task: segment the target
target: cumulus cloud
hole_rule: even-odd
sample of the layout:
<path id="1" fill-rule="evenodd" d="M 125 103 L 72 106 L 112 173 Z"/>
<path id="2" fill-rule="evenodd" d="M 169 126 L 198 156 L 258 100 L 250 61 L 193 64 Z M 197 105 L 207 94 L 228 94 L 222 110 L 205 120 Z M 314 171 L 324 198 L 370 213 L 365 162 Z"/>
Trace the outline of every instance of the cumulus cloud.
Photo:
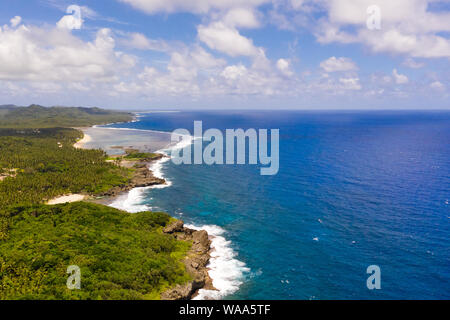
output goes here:
<path id="1" fill-rule="evenodd" d="M 247 8 L 237 8 L 229 10 L 223 18 L 223 22 L 227 25 L 231 27 L 240 28 L 238 27 L 247 28 L 256 28 L 260 26 L 260 22 L 255 11 Z"/>
<path id="2" fill-rule="evenodd" d="M 289 59 L 279 59 L 273 62 L 266 57 L 263 49 L 254 46 L 251 40 L 241 36 L 235 26 L 250 27 L 257 25 L 248 15 L 248 22 L 237 21 L 235 16 L 246 15 L 245 11 L 234 11 L 233 13 L 219 16 L 227 23 L 221 21 L 213 22 L 202 30 L 199 26 L 199 39 L 212 49 L 234 56 L 246 56 L 251 58 L 249 64 L 237 63 L 230 64 L 224 59 L 216 57 L 199 44 L 180 46 L 170 46 L 158 40 L 153 40 L 140 33 L 119 33 L 119 37 L 115 36 L 110 29 L 100 29 L 92 41 L 85 41 L 74 35 L 67 28 L 53 27 L 20 26 L 14 29 L 7 27 L 0 29 L 0 78 L 3 88 L 1 92 L 7 91 L 9 96 L 17 93 L 16 86 L 9 81 L 15 81 L 24 92 L 39 92 L 47 94 L 57 94 L 69 89 L 87 93 L 94 92 L 99 95 L 141 97 L 148 99 L 164 96 L 188 96 L 192 97 L 222 95 L 271 95 L 284 93 L 289 94 L 291 90 L 291 85 L 295 80 Z M 170 59 L 167 65 L 155 67 L 151 60 L 139 61 L 140 65 L 139 69 L 135 68 L 138 60 L 133 56 L 117 50 L 117 42 L 123 47 L 144 50 L 162 50 L 169 55 Z M 207 33 L 212 30 L 212 34 Z"/>
<path id="3" fill-rule="evenodd" d="M 353 71 L 358 69 L 356 65 L 351 59 L 343 57 L 337 58 L 333 56 L 326 60 L 320 63 L 320 67 L 325 71 L 330 72 Z"/>
<path id="4" fill-rule="evenodd" d="M 382 29 L 375 31 L 366 28 L 367 6 L 374 3 L 364 0 L 321 1 L 302 0 L 119 0 L 149 14 L 183 12 L 198 14 L 197 36 L 191 44 L 152 39 L 145 31 L 135 32 L 100 29 L 89 42 L 78 37 L 70 31 L 84 26 L 74 13 L 65 16 L 57 23 L 57 28 L 22 26 L 20 17 L 13 18 L 10 25 L 0 27 L 0 92 L 8 91 L 11 95 L 21 91 L 55 93 L 68 89 L 80 91 L 87 95 L 91 93 L 153 101 L 159 97 L 187 97 L 266 97 L 271 96 L 278 97 L 330 96 L 357 97 L 378 95 L 399 97 L 414 90 L 414 83 L 395 69 L 388 75 L 381 72 L 370 81 L 364 73 L 358 74 L 359 67 L 351 58 L 334 56 L 306 69 L 298 76 L 294 67 L 297 60 L 295 50 L 286 49 L 286 54 L 277 57 L 277 50 L 265 49 L 243 29 L 263 28 L 269 19 L 281 28 L 292 30 L 310 30 L 321 44 L 338 43 L 361 43 L 373 52 L 404 55 L 402 66 L 414 69 L 424 67 L 427 58 L 449 57 L 448 22 L 446 14 L 430 11 L 427 6 L 432 0 L 378 0 L 382 13 Z M 446 86 L 436 79 L 446 79 L 437 75 L 423 86 L 423 90 L 445 90 Z M 86 19 L 99 15 L 82 9 L 82 14 Z M 148 54 L 137 50 L 160 51 L 164 54 Z M 138 57 L 122 52 L 131 49 Z M 409 70 L 413 74 L 422 70 Z"/>
<path id="5" fill-rule="evenodd" d="M 11 25 L 14 29 L 16 27 L 21 23 L 22 19 L 20 16 L 16 16 L 10 20 Z"/>
<path id="6" fill-rule="evenodd" d="M 254 56 L 258 54 L 260 50 L 254 45 L 252 40 L 241 35 L 237 29 L 231 27 L 220 21 L 218 21 L 207 26 L 201 25 L 198 28 L 198 38 L 210 48 L 227 54 L 233 57 L 240 56 Z"/>
<path id="7" fill-rule="evenodd" d="M 57 22 L 57 27 L 60 28 L 71 30 L 77 29 L 81 29 L 82 26 L 84 21 L 83 22 L 82 15 L 82 8 L 76 5 L 72 5 L 67 8 L 67 11 L 65 11 L 69 14 L 64 16 Z"/>
<path id="8" fill-rule="evenodd" d="M 255 28 L 260 27 L 260 23 L 258 15 L 254 9 L 250 7 L 237 7 L 218 13 L 211 14 L 211 21 L 208 25 L 202 24 L 197 27 L 198 35 L 198 39 L 204 43 L 210 48 L 221 52 L 233 57 L 240 56 L 247 56 L 252 57 L 259 55 L 263 49 L 255 46 L 252 40 L 244 36 L 239 32 L 238 28 Z"/>
<path id="9" fill-rule="evenodd" d="M 397 69 L 394 69 L 392 73 L 393 76 L 396 83 L 397 84 L 405 84 L 409 82 L 409 80 L 407 76 L 398 73 Z"/>
<path id="10" fill-rule="evenodd" d="M 340 78 L 339 81 L 342 86 L 343 89 L 352 90 L 359 90 L 362 88 L 360 84 L 360 79 L 358 78 Z"/>
<path id="11" fill-rule="evenodd" d="M 176 51 L 172 53 L 170 61 L 166 68 L 161 69 L 148 66 L 138 75 L 139 81 L 129 82 L 121 82 L 114 87 L 116 91 L 129 94 L 137 94 L 148 97 L 156 97 L 161 95 L 174 96 L 206 97 L 229 96 L 260 95 L 291 94 L 294 79 L 285 75 L 293 76 L 288 60 L 281 59 L 274 65 L 262 54 L 254 58 L 252 64 L 247 66 L 242 63 L 228 65 L 224 59 L 218 59 L 201 47 L 197 46 L 180 52 Z"/>
<path id="12" fill-rule="evenodd" d="M 278 60 L 276 64 L 277 69 L 284 75 L 288 77 L 290 77 L 294 74 L 292 70 L 291 69 L 290 62 L 287 60 L 282 58 Z"/>
<path id="13" fill-rule="evenodd" d="M 198 46 L 179 52 L 175 51 L 171 53 L 170 61 L 165 70 L 159 70 L 153 67 L 147 66 L 138 76 L 139 81 L 129 82 L 122 82 L 116 85 L 115 89 L 124 93 L 139 94 L 147 96 L 170 95 L 180 95 L 195 96 L 200 95 L 202 86 L 205 89 L 211 78 L 218 74 L 227 63 L 222 59 L 217 59 L 207 52 L 200 46 Z"/>
<path id="14" fill-rule="evenodd" d="M 134 58 L 128 55 L 114 51 L 115 42 L 109 29 L 99 29 L 93 42 L 85 42 L 74 36 L 68 30 L 57 28 L 42 28 L 22 25 L 16 29 L 0 29 L 0 79 L 7 80 L 56 81 L 80 81 L 88 79 L 99 81 L 111 81 L 119 70 L 133 66 L 135 62 Z"/>
<path id="15" fill-rule="evenodd" d="M 450 39 L 444 34 L 450 31 L 450 12 L 436 12 L 429 9 L 431 4 L 437 0 L 379 0 L 375 2 L 371 0 L 324 0 L 317 2 L 310 0 L 305 0 L 297 10 L 304 11 L 305 5 L 314 4 L 314 9 L 321 18 L 316 20 L 312 29 L 319 42 L 324 43 L 336 42 L 341 43 L 360 43 L 368 47 L 375 52 L 381 52 L 405 55 L 418 58 L 435 58 L 450 57 Z M 369 30 L 366 25 L 368 17 L 367 8 L 372 5 L 376 5 L 380 8 L 381 16 L 381 30 Z"/>
<path id="16" fill-rule="evenodd" d="M 242 65 L 236 65 L 228 66 L 222 71 L 221 76 L 227 80 L 235 81 L 239 78 L 241 78 L 247 74 L 247 69 L 244 65 L 240 64 Z"/>

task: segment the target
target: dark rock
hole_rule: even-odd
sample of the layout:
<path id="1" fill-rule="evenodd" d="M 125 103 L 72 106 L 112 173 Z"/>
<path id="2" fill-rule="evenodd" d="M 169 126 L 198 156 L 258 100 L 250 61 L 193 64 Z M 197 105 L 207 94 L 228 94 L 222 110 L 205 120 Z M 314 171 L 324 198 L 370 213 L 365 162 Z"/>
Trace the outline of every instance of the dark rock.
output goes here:
<path id="1" fill-rule="evenodd" d="M 177 240 L 192 241 L 192 245 L 191 249 L 184 260 L 186 271 L 192 276 L 193 280 L 183 285 L 178 285 L 166 291 L 161 295 L 161 299 L 166 300 L 185 300 L 192 299 L 197 293 L 199 289 L 217 290 L 212 286 L 212 280 L 209 276 L 207 267 L 210 257 L 210 249 L 211 242 L 208 237 L 208 233 L 204 230 L 197 231 L 184 227 L 182 220 L 178 220 L 163 229 L 163 233 L 172 234 Z"/>
<path id="2" fill-rule="evenodd" d="M 148 162 L 138 162 L 135 166 L 135 171 L 132 178 L 127 184 L 120 186 L 116 186 L 98 196 L 116 197 L 122 193 L 129 191 L 134 188 L 139 187 L 146 187 L 156 185 L 165 184 L 166 182 L 164 179 L 158 178 L 154 176 L 152 171 L 149 170 L 148 166 Z M 155 161 L 165 156 L 164 155 L 160 155 L 160 157 L 155 157 Z"/>
<path id="3" fill-rule="evenodd" d="M 175 232 L 183 232 L 184 228 L 184 222 L 180 220 L 176 220 L 176 221 L 169 225 L 164 228 L 163 231 L 165 233 L 171 234 Z"/>

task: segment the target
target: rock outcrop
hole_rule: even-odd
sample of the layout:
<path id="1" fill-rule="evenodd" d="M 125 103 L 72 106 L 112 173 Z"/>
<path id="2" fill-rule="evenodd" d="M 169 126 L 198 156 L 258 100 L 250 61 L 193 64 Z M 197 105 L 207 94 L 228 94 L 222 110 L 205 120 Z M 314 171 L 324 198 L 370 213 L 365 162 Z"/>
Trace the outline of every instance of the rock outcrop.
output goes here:
<path id="1" fill-rule="evenodd" d="M 138 187 L 146 187 L 156 185 L 165 184 L 166 182 L 165 180 L 154 176 L 152 172 L 148 167 L 149 162 L 145 161 L 139 161 L 134 164 L 135 171 L 131 180 L 126 185 L 114 187 L 100 195 L 104 197 L 115 197 L 124 192 L 130 191 L 132 189 Z M 151 161 L 156 161 L 163 157 L 163 154 L 159 158 Z"/>
<path id="2" fill-rule="evenodd" d="M 212 280 L 209 276 L 207 266 L 210 258 L 211 242 L 209 239 L 208 234 L 205 230 L 198 231 L 184 227 L 183 221 L 178 220 L 163 229 L 163 233 L 172 234 L 176 239 L 184 241 L 192 241 L 192 246 L 186 257 L 183 261 L 186 267 L 187 272 L 191 275 L 193 280 L 183 285 L 179 285 L 164 292 L 161 296 L 161 300 L 189 300 L 196 296 L 199 289 L 217 290 L 213 287 Z"/>

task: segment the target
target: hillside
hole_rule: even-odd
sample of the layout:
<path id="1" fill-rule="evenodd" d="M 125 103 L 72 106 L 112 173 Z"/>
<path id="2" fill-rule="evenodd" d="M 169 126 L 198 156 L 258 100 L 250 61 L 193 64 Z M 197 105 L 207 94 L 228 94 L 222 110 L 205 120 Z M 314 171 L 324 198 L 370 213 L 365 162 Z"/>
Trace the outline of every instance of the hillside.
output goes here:
<path id="1" fill-rule="evenodd" d="M 191 277 L 182 261 L 191 247 L 192 241 L 179 241 L 174 236 L 162 233 L 163 227 L 174 220 L 164 213 L 145 212 L 132 214 L 102 205 L 84 202 L 51 206 L 45 204 L 46 200 L 59 196 L 74 193 L 92 196 L 101 195 L 110 190 L 130 186 L 139 168 L 125 168 L 106 161 L 107 155 L 101 150 L 76 149 L 72 146 L 84 134 L 75 129 L 54 126 L 83 126 L 115 121 L 129 121 L 132 115 L 93 108 L 46 108 L 38 106 L 23 107 L 5 106 L 0 109 L 6 114 L 1 119 L 4 128 L 0 128 L 0 299 L 159 299 L 162 292 L 175 286 L 187 283 Z M 71 264 L 81 267 L 81 290 L 70 290 L 66 287 L 67 269 Z M 147 154 L 133 153 L 130 158 L 148 158 Z"/>
<path id="2" fill-rule="evenodd" d="M 16 108 L 18 108 L 14 105 L 0 105 L 0 122 L 4 116 L 9 112 L 15 109 Z"/>
<path id="3" fill-rule="evenodd" d="M 141 299 L 158 299 L 162 291 L 176 284 L 182 284 L 190 279 L 181 260 L 190 248 L 189 242 L 178 241 L 170 235 L 164 234 L 161 229 L 172 220 L 167 214 L 147 212 L 132 214 L 97 204 L 80 202 L 54 206 L 43 205 L 26 207 L 5 212 L 0 210 L 0 231 L 3 235 L 0 246 L 0 299 Z M 77 265 L 81 271 L 81 290 L 68 290 L 66 286 L 67 277 L 66 268 L 71 265 Z"/>
<path id="4" fill-rule="evenodd" d="M 97 124 L 103 124 L 115 122 L 124 122 L 131 121 L 134 116 L 130 113 L 113 111 L 97 108 L 73 107 L 45 107 L 37 105 L 32 105 L 28 107 L 18 107 L 11 105 L 0 106 L 0 128 L 42 128 L 65 127 L 78 127 L 91 126 Z"/>

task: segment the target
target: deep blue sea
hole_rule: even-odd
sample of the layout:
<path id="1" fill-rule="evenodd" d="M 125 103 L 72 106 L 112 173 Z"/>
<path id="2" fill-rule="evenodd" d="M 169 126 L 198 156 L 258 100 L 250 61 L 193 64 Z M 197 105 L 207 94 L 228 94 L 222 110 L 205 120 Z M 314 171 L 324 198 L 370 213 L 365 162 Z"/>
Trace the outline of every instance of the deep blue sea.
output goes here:
<path id="1" fill-rule="evenodd" d="M 211 128 L 225 129 L 252 128 L 280 129 L 280 170 L 276 176 L 260 176 L 260 165 L 176 165 L 168 160 L 159 168 L 171 187 L 144 190 L 137 201 L 156 210 L 162 210 L 197 226 L 216 226 L 223 230 L 218 248 L 215 270 L 219 286 L 231 288 L 223 298 L 248 299 L 450 299 L 450 112 L 376 111 L 369 112 L 247 111 L 187 111 L 183 112 L 141 114 L 138 122 L 111 126 L 164 131 L 185 128 L 192 132 L 194 120 L 202 120 L 204 129 Z M 366 268 L 377 264 L 381 270 L 381 290 L 368 290 Z"/>

